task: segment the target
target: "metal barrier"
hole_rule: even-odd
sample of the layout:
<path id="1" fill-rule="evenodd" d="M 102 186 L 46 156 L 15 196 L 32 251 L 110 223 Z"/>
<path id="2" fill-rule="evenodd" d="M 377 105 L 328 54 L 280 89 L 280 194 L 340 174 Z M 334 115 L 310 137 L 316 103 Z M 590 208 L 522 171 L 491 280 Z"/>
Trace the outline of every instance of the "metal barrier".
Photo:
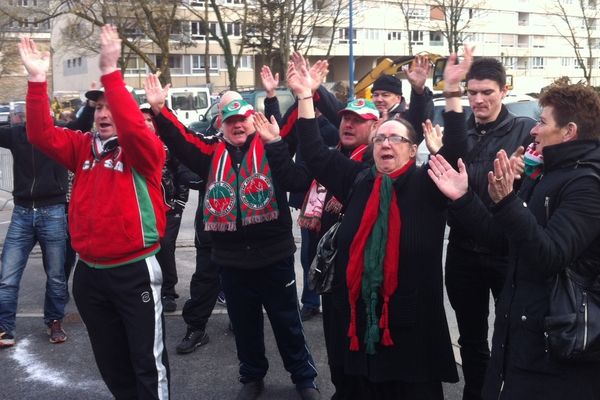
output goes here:
<path id="1" fill-rule="evenodd" d="M 13 186 L 13 160 L 11 152 L 8 149 L 0 148 L 0 191 L 9 192 L 12 196 Z M 0 207 L 0 211 L 2 211 L 8 203 L 13 200 L 10 196 Z"/>

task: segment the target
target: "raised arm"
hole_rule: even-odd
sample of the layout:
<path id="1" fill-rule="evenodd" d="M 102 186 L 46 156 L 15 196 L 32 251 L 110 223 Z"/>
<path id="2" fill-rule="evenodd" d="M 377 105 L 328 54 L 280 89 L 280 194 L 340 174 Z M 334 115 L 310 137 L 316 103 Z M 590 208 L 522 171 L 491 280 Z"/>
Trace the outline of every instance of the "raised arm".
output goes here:
<path id="1" fill-rule="evenodd" d="M 135 169 L 144 176 L 151 176 L 162 170 L 166 155 L 160 139 L 148 129 L 141 112 L 135 100 L 127 90 L 120 72 L 116 64 L 121 54 L 121 41 L 115 27 L 110 25 L 104 25 L 101 30 L 100 39 L 101 48 L 100 55 L 100 68 L 102 75 L 101 80 L 105 89 L 105 97 L 110 109 L 118 134 L 119 143 Z"/>
<path id="2" fill-rule="evenodd" d="M 145 79 L 144 86 L 146 92 L 147 100 L 152 109 L 157 127 L 158 134 L 174 156 L 183 164 L 196 174 L 204 179 L 208 173 L 213 152 L 217 142 L 213 143 L 207 143 L 198 135 L 194 132 L 186 128 L 169 109 L 165 105 L 165 101 L 169 86 L 162 87 L 157 75 L 149 73 Z"/>
<path id="3" fill-rule="evenodd" d="M 49 53 L 40 51 L 33 40 L 28 37 L 22 37 L 18 47 L 20 56 L 28 75 L 28 87 L 26 100 L 27 132 L 29 142 L 41 150 L 50 157 L 71 170 L 75 170 L 77 163 L 77 153 L 79 146 L 79 142 L 85 140 L 84 136 L 76 133 L 68 129 L 55 127 L 51 112 L 47 91 L 46 75 L 49 68 Z"/>

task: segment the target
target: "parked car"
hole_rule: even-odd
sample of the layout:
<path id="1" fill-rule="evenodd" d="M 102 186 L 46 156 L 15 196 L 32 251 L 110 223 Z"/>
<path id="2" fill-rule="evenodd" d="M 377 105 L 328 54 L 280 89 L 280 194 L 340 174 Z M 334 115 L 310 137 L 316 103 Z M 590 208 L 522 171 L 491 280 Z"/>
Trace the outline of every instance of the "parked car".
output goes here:
<path id="1" fill-rule="evenodd" d="M 503 99 L 503 103 L 510 112 L 518 116 L 526 116 L 538 120 L 541 112 L 536 99 L 527 95 L 517 95 L 509 94 Z M 442 115 L 445 107 L 445 98 L 436 98 L 434 100 L 433 125 L 438 124 L 443 127 L 443 119 Z M 417 163 L 420 164 L 428 160 L 429 153 L 424 140 L 418 148 L 417 159 Z M 472 112 L 467 96 L 463 96 L 461 99 L 461 103 L 465 114 L 468 119 L 471 116 Z"/>
<path id="2" fill-rule="evenodd" d="M 190 123 L 187 127 L 190 129 L 200 133 L 205 132 L 213 118 L 218 114 L 217 103 L 211 105 L 204 115 L 200 116 L 199 121 Z M 264 100 L 266 97 L 266 92 L 260 88 L 259 90 L 245 91 L 241 91 L 240 93 L 243 99 L 253 106 L 256 111 L 260 112 L 264 112 Z M 279 101 L 280 110 L 283 115 L 288 108 L 295 102 L 295 96 L 287 89 L 276 89 L 276 95 Z"/>
<path id="3" fill-rule="evenodd" d="M 0 104 L 0 125 L 5 125 L 10 123 L 10 118 L 9 120 L 10 112 L 10 105 L 8 104 Z"/>

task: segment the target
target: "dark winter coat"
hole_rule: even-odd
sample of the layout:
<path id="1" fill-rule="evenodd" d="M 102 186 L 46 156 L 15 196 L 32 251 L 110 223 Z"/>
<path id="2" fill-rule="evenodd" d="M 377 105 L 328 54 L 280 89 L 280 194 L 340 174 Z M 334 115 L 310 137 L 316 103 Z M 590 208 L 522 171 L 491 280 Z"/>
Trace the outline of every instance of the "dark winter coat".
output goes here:
<path id="1" fill-rule="evenodd" d="M 13 157 L 13 195 L 15 204 L 24 207 L 31 208 L 66 203 L 66 196 L 68 188 L 68 178 L 67 169 L 33 146 L 28 141 L 25 124 L 16 124 L 16 125 L 0 127 L 0 147 L 9 149 Z M 92 128 L 94 108 L 86 106 L 78 119 L 66 124 L 66 128 L 87 132 Z"/>
<path id="2" fill-rule="evenodd" d="M 491 359 L 483 391 L 484 399 L 537 400 L 565 399 L 594 400 L 600 399 L 600 364 L 571 364 L 555 360 L 548 350 L 542 322 L 548 313 L 548 298 L 549 280 L 569 265 L 581 273 L 600 277 L 600 184 L 597 179 L 578 170 L 592 166 L 600 170 L 600 142 L 577 140 L 543 148 L 544 169 L 542 178 L 537 182 L 526 177 L 518 196 L 512 193 L 488 211 L 479 199 L 470 192 L 452 205 L 455 215 L 463 220 L 489 247 L 505 252 L 508 245 L 510 262 L 506 282 L 497 304 Z"/>
<path id="3" fill-rule="evenodd" d="M 492 204 L 491 200 L 487 191 L 487 173 L 493 169 L 493 162 L 499 150 L 504 149 L 509 156 L 520 146 L 526 147 L 532 140 L 530 132 L 535 124 L 534 120 L 528 117 L 518 117 L 510 113 L 503 105 L 502 109 L 496 121 L 477 128 L 472 114 L 467 123 L 467 150 L 463 157 L 469 174 L 469 185 L 487 207 Z M 460 247 L 465 250 L 490 254 L 490 250 L 477 241 L 477 236 L 460 224 L 460 220 L 455 219 L 451 209 L 448 218 L 448 223 L 451 227 L 449 239 L 452 244 Z"/>
<path id="4" fill-rule="evenodd" d="M 356 233 L 375 179 L 369 174 L 354 186 L 338 236 L 339 251 L 337 255 L 331 300 L 336 329 L 329 343 L 330 364 L 343 365 L 347 375 L 361 375 L 373 382 L 397 381 L 410 382 L 454 382 L 458 380 L 443 303 L 442 276 L 442 251 L 447 201 L 428 177 L 427 166 L 419 167 L 413 165 L 405 174 L 398 178 L 394 184 L 402 219 L 398 288 L 391 298 L 389 307 L 390 328 L 394 346 L 388 347 L 377 345 L 377 354 L 367 356 L 363 344 L 358 352 L 350 352 L 347 334 L 350 317 L 346 273 L 350 245 Z M 300 119 L 297 124 L 301 134 L 301 149 L 304 153 L 310 172 L 336 197 L 342 199 L 347 197 L 358 173 L 368 166 L 350 160 L 339 152 L 329 150 L 322 143 L 315 120 Z M 462 114 L 447 113 L 445 143 L 442 153 L 452 160 L 457 159 L 464 146 L 464 121 Z M 360 299 L 357 305 L 357 329 L 360 343 L 363 343 L 365 324 L 364 303 Z"/>

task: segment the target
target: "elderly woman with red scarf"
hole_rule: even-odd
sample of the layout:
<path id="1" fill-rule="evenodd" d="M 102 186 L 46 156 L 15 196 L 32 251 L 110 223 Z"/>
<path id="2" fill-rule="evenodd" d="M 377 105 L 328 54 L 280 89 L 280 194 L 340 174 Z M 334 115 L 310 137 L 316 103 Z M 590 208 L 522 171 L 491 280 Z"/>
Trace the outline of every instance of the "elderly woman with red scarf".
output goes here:
<path id="1" fill-rule="evenodd" d="M 346 199 L 352 188 L 352 195 L 347 201 L 345 214 L 337 236 L 338 247 L 332 296 L 338 330 L 336 339 L 328 342 L 329 355 L 344 365 L 344 373 L 353 378 L 344 380 L 349 387 L 337 388 L 335 399 L 443 399 L 442 382 L 454 382 L 458 380 L 443 303 L 442 276 L 442 253 L 447 201 L 427 176 L 427 165 L 418 168 L 414 162 L 417 148 L 414 128 L 404 120 L 384 121 L 372 135 L 374 165 L 368 173 L 361 173 L 367 166 L 349 160 L 338 152 L 329 150 L 321 140 L 315 118 L 311 92 L 311 76 L 304 67 L 291 65 L 288 71 L 288 84 L 298 97 L 300 145 L 311 174 L 339 199 Z M 448 160 L 456 160 L 464 152 L 465 136 L 465 122 L 459 98 L 461 80 L 469 69 L 472 58 L 472 49 L 466 48 L 463 62 L 455 65 L 456 55 L 452 56 L 445 71 L 447 98 L 442 153 Z M 265 139 L 264 129 L 258 129 Z M 432 130 L 430 123 L 424 129 Z"/>

